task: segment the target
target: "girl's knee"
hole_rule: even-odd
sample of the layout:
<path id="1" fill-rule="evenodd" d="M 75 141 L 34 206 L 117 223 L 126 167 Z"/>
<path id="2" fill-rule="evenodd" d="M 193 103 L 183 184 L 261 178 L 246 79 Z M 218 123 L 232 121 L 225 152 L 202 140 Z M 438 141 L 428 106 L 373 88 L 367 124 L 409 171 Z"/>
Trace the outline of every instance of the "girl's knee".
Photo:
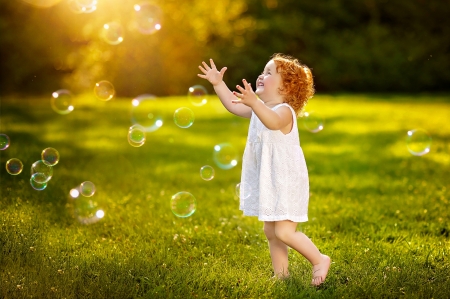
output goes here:
<path id="1" fill-rule="evenodd" d="M 272 222 L 265 222 L 264 225 L 264 232 L 268 240 L 275 238 L 276 238 L 275 229 L 274 223 Z"/>
<path id="2" fill-rule="evenodd" d="M 275 226 L 274 233 L 275 237 L 284 242 L 285 244 L 289 239 L 290 237 L 292 232 L 288 229 L 286 227 L 280 226 Z"/>

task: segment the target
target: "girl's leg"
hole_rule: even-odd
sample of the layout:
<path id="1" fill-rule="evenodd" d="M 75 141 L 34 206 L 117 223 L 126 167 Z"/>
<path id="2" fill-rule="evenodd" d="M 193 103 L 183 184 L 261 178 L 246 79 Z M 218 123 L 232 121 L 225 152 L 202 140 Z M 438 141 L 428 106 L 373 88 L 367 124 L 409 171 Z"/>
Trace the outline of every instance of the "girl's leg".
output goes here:
<path id="1" fill-rule="evenodd" d="M 274 229 L 276 238 L 280 240 L 303 255 L 307 259 L 308 259 L 313 266 L 313 277 L 312 284 L 317 286 L 324 282 L 325 278 L 326 278 L 331 261 L 329 257 L 320 253 L 318 249 L 310 239 L 306 235 L 301 232 L 296 231 L 297 223 L 290 221 L 278 221 L 274 223 Z"/>
<path id="2" fill-rule="evenodd" d="M 275 276 L 279 278 L 285 278 L 289 276 L 288 267 L 288 249 L 285 243 L 278 239 L 275 233 L 275 222 L 264 222 L 264 232 L 267 238 L 269 243 L 269 247 L 273 268 Z"/>

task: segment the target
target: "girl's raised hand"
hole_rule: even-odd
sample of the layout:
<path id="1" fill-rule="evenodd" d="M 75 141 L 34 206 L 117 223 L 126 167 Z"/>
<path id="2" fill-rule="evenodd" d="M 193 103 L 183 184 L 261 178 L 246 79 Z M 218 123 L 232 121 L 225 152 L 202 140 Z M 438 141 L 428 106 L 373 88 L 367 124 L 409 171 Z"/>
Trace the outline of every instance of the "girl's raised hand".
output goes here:
<path id="1" fill-rule="evenodd" d="M 238 85 L 236 87 L 240 92 L 241 93 L 235 92 L 232 93 L 240 100 L 232 100 L 232 103 L 241 103 L 246 105 L 247 106 L 252 107 L 252 105 L 258 101 L 258 99 L 252 88 L 250 83 L 248 83 L 244 78 L 243 81 L 244 88 Z"/>
<path id="2" fill-rule="evenodd" d="M 208 80 L 213 86 L 217 85 L 223 81 L 223 76 L 225 72 L 228 68 L 224 67 L 219 72 L 216 67 L 212 59 L 210 59 L 210 62 L 211 66 L 207 66 L 209 65 L 203 61 L 203 63 L 202 61 L 203 66 L 199 66 L 199 69 L 204 73 L 202 74 L 198 74 L 199 77 Z"/>

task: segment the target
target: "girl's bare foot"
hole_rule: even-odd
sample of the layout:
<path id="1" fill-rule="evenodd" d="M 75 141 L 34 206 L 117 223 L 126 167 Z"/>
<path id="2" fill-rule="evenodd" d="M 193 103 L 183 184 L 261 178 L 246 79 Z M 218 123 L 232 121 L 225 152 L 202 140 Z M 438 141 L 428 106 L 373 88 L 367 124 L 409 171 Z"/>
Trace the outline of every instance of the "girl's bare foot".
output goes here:
<path id="1" fill-rule="evenodd" d="M 312 283 L 310 283 L 314 286 L 318 286 L 324 282 L 328 272 L 331 262 L 331 258 L 326 255 L 322 255 L 322 260 L 319 264 L 313 265 L 313 276 Z"/>

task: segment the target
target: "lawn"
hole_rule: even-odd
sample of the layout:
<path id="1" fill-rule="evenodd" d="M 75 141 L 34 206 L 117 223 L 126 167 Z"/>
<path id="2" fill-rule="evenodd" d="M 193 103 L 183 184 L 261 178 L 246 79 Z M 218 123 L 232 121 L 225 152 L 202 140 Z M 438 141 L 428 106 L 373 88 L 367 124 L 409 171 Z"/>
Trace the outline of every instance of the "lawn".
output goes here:
<path id="1" fill-rule="evenodd" d="M 159 130 L 147 133 L 145 145 L 133 148 L 127 141 L 128 128 L 131 124 L 131 99 L 118 98 L 103 103 L 88 94 L 75 97 L 75 110 L 64 116 L 51 110 L 49 97 L 1 97 L 0 131 L 12 139 L 9 148 L 0 152 L 0 298 L 400 298 L 448 298 L 450 291 L 450 208 L 450 94 L 394 95 L 390 94 L 316 95 L 306 108 L 324 117 L 324 129 L 317 133 L 308 132 L 299 117 L 300 136 L 309 171 L 310 187 L 309 221 L 299 226 L 333 262 L 326 283 L 318 288 L 310 287 L 311 267 L 302 256 L 290 249 L 290 279 L 282 281 L 273 280 L 270 257 L 261 222 L 252 217 L 243 217 L 238 208 L 239 200 L 234 190 L 240 179 L 241 160 L 233 169 L 220 169 L 213 160 L 214 145 L 230 142 L 241 158 L 244 149 L 249 121 L 230 115 L 212 95 L 205 106 L 193 106 L 185 96 L 155 99 L 154 107 L 165 122 Z M 91 224 L 82 224 L 74 213 L 77 201 L 70 198 L 69 191 L 86 181 L 92 181 L 97 188 L 89 203 L 105 212 L 103 219 Z M 53 176 L 43 191 L 34 190 L 30 184 L 30 167 L 48 146 L 60 152 L 60 162 L 53 167 Z M 410 155 L 406 146 L 407 130 L 423 128 L 433 137 L 430 152 L 422 156 Z M 197 209 L 191 217 L 179 218 L 171 212 L 170 197 L 180 191 L 190 192 L 197 199 Z M 189 107 L 195 114 L 194 125 L 184 129 L 173 124 L 173 112 L 180 107 Z M 5 162 L 18 157 L 24 164 L 24 171 L 15 177 L 6 172 Z M 200 167 L 211 164 L 215 170 L 215 177 L 208 182 L 200 177 Z"/>

